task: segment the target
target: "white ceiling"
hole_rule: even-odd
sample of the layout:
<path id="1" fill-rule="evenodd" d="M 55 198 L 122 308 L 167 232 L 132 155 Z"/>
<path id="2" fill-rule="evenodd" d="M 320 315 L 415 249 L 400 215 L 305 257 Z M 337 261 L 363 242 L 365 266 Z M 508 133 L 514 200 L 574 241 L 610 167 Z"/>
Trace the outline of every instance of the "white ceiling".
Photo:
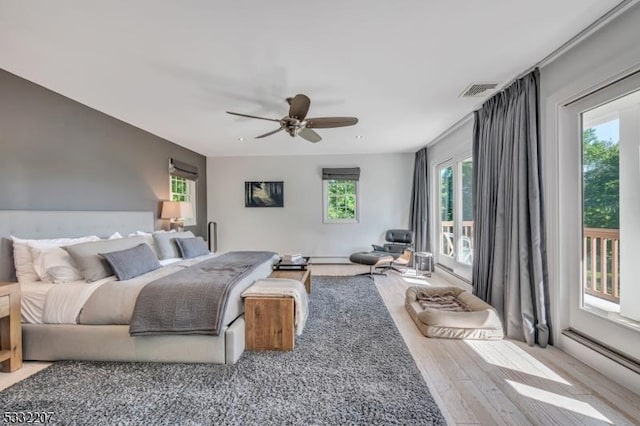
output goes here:
<path id="1" fill-rule="evenodd" d="M 533 65 L 617 4 L 620 0 L 549 0 L 527 1 L 499 0 L 405 0 L 401 1 L 329 0 L 312 2 L 279 0 L 189 1 L 148 0 L 58 1 L 4 0 L 0 3 L 0 64 L 2 68 L 98 110 L 208 156 L 413 152 L 428 143 L 480 104 L 483 99 L 461 99 L 457 96 L 472 82 L 505 82 Z M 276 128 L 277 123 L 233 117 L 224 113 L 228 110 L 276 118 L 286 115 L 285 97 L 305 92 L 312 100 L 309 116 L 357 115 L 361 122 L 354 127 L 318 130 L 325 140 L 315 145 L 283 133 L 258 141 L 252 137 Z"/>

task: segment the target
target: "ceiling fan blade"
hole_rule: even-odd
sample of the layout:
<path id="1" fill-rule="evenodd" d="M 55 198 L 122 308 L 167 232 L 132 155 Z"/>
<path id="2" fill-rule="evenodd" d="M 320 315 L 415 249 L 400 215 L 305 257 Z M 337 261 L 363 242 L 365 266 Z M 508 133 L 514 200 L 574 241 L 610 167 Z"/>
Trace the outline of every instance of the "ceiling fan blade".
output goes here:
<path id="1" fill-rule="evenodd" d="M 255 137 L 256 139 L 261 138 L 263 138 L 272 135 L 281 131 L 285 128 L 283 127 L 281 127 L 273 131 L 260 135 Z"/>
<path id="2" fill-rule="evenodd" d="M 308 112 L 310 105 L 310 99 L 306 95 L 298 94 L 289 100 L 290 104 L 289 117 L 294 118 L 301 121 L 305 118 Z"/>
<path id="3" fill-rule="evenodd" d="M 281 121 L 278 119 L 273 119 L 261 117 L 250 115 L 245 114 L 226 111 L 229 114 L 244 117 L 258 119 L 270 121 L 279 122 Z"/>
<path id="4" fill-rule="evenodd" d="M 302 128 L 298 133 L 299 136 L 310 142 L 315 143 L 316 143 L 322 140 L 321 136 L 319 134 L 312 130 L 308 128 Z"/>
<path id="5" fill-rule="evenodd" d="M 317 118 L 311 118 L 307 119 L 306 128 L 330 128 L 350 126 L 354 125 L 358 123 L 358 119 L 355 117 L 321 117 Z"/>

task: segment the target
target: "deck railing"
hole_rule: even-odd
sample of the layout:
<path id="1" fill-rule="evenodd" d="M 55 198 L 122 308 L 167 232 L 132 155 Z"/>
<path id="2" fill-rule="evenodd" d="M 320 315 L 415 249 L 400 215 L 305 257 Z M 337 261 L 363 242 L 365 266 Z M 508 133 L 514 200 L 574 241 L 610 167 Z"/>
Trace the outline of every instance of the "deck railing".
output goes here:
<path id="1" fill-rule="evenodd" d="M 453 239 L 454 231 L 454 221 L 441 221 L 441 253 L 452 258 L 455 252 L 454 237 Z M 472 241 L 473 237 L 473 221 L 463 221 L 462 226 L 462 233 L 463 237 L 466 237 L 468 241 Z"/>
<path id="2" fill-rule="evenodd" d="M 620 302 L 619 263 L 619 229 L 584 228 L 583 247 L 583 277 L 585 293 L 616 303 Z"/>

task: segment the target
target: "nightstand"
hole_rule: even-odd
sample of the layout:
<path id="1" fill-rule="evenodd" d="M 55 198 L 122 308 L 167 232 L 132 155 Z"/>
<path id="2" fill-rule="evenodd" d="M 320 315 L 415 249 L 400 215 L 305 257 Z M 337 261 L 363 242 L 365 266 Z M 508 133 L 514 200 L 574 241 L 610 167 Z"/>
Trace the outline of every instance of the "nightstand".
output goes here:
<path id="1" fill-rule="evenodd" d="M 22 347 L 21 324 L 21 311 L 20 288 L 19 283 L 0 283 L 0 371 L 5 372 L 12 372 L 22 367 Z"/>

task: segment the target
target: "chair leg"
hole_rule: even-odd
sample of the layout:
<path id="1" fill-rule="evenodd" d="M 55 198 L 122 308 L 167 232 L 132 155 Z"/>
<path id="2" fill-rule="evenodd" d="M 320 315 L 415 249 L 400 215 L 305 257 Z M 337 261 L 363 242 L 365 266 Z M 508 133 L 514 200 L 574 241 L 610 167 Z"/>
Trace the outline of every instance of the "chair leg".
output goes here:
<path id="1" fill-rule="evenodd" d="M 385 273 L 374 271 L 375 265 L 370 265 L 370 271 L 368 272 L 356 274 L 355 276 L 370 276 L 373 278 L 374 275 L 382 276 L 386 276 L 386 273 Z"/>

